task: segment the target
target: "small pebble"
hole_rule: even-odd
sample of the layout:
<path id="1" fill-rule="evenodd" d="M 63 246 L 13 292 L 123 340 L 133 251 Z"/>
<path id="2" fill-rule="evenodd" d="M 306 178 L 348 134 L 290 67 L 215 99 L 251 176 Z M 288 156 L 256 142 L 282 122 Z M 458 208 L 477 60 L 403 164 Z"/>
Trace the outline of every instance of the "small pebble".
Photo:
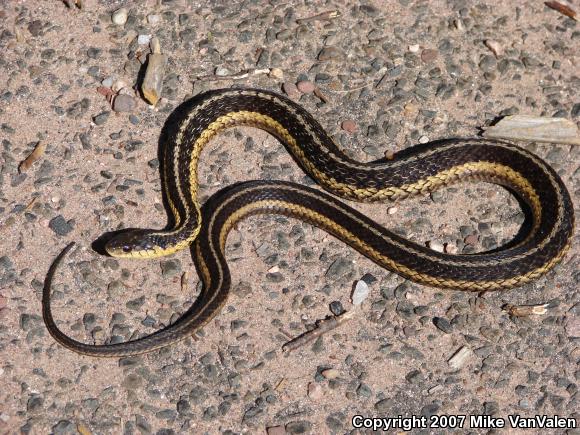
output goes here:
<path id="1" fill-rule="evenodd" d="M 335 47 L 329 46 L 331 47 L 326 47 L 322 49 L 317 58 L 321 61 L 328 61 L 337 59 L 342 58 L 344 58 L 344 54 L 343 51 Z"/>
<path id="2" fill-rule="evenodd" d="M 353 133 L 357 131 L 358 129 L 358 127 L 355 121 L 353 120 L 344 120 L 341 124 L 341 128 L 349 133 Z"/>
<path id="3" fill-rule="evenodd" d="M 367 297 L 369 293 L 369 288 L 366 282 L 362 280 L 359 280 L 356 285 L 352 295 L 352 303 L 356 306 L 361 304 Z"/>
<path id="4" fill-rule="evenodd" d="M 280 426 L 271 426 L 273 427 L 268 427 L 266 430 L 267 435 L 286 435 L 286 431 L 284 427 Z"/>
<path id="5" fill-rule="evenodd" d="M 448 334 L 452 332 L 452 327 L 450 323 L 447 319 L 440 317 L 434 317 L 433 320 L 433 324 L 440 330 Z"/>
<path id="6" fill-rule="evenodd" d="M 434 49 L 424 49 L 421 54 L 421 60 L 426 63 L 430 63 L 434 61 L 438 56 L 438 51 Z"/>
<path id="7" fill-rule="evenodd" d="M 394 206 L 392 207 L 388 207 L 387 209 L 387 213 L 388 215 L 392 215 L 396 213 L 398 211 L 398 207 Z"/>
<path id="8" fill-rule="evenodd" d="M 117 10 L 112 14 L 112 22 L 117 25 L 121 26 L 125 24 L 127 22 L 128 16 L 128 12 L 126 8 L 121 8 Z"/>
<path id="9" fill-rule="evenodd" d="M 387 160 L 393 160 L 395 155 L 394 151 L 392 150 L 387 150 L 384 155 Z"/>
<path id="10" fill-rule="evenodd" d="M 426 136 L 424 135 L 419 138 L 419 142 L 420 144 L 424 144 L 429 142 L 429 138 Z"/>
<path id="11" fill-rule="evenodd" d="M 322 386 L 319 384 L 315 382 L 310 382 L 308 385 L 308 395 L 310 399 L 315 400 L 319 400 L 323 397 L 323 393 Z"/>
<path id="12" fill-rule="evenodd" d="M 498 57 L 502 55 L 503 51 L 502 47 L 499 42 L 498 42 L 494 40 L 485 40 L 484 43 L 486 47 L 490 49 L 495 56 Z"/>
<path id="13" fill-rule="evenodd" d="M 284 73 L 282 69 L 278 68 L 271 68 L 270 71 L 269 76 L 277 79 L 281 79 L 284 77 Z"/>
<path id="14" fill-rule="evenodd" d="M 445 245 L 445 253 L 452 254 L 456 254 L 458 253 L 458 249 L 456 245 L 452 243 L 448 243 L 446 244 Z"/>
<path id="15" fill-rule="evenodd" d="M 427 244 L 429 248 L 437 252 L 443 252 L 444 250 L 444 246 L 441 242 L 437 241 L 429 241 Z"/>
<path id="16" fill-rule="evenodd" d="M 409 52 L 414 53 L 418 53 L 420 49 L 420 45 L 416 44 L 412 45 L 411 44 L 408 48 Z"/>
<path id="17" fill-rule="evenodd" d="M 475 245 L 478 241 L 478 235 L 476 234 L 471 234 L 464 238 L 464 240 L 465 244 L 470 245 Z"/>
<path id="18" fill-rule="evenodd" d="M 107 120 L 110 114 L 111 113 L 107 111 L 99 114 L 93 118 L 93 123 L 94 121 L 95 125 L 103 125 Z"/>
<path id="19" fill-rule="evenodd" d="M 116 112 L 132 112 L 136 105 L 135 99 L 129 95 L 121 94 L 114 98 L 113 105 L 113 110 Z"/>
<path id="20" fill-rule="evenodd" d="M 148 45 L 150 42 L 152 37 L 151 36 L 151 35 L 144 34 L 140 34 L 138 37 L 137 41 L 139 45 Z"/>
<path id="21" fill-rule="evenodd" d="M 230 73 L 229 69 L 226 68 L 221 66 L 218 66 L 215 70 L 215 75 L 218 76 L 225 76 L 230 75 Z"/>
<path id="22" fill-rule="evenodd" d="M 149 24 L 154 25 L 158 24 L 160 22 L 161 18 L 161 16 L 156 14 L 151 14 L 147 16 L 147 20 Z"/>
<path id="23" fill-rule="evenodd" d="M 101 85 L 105 87 L 110 88 L 112 87 L 114 81 L 113 77 L 109 77 L 102 80 Z"/>
<path id="24" fill-rule="evenodd" d="M 336 369 L 331 369 L 326 369 L 321 372 L 321 375 L 326 379 L 335 379 L 339 377 L 339 371 Z"/>
<path id="25" fill-rule="evenodd" d="M 282 87 L 283 90 L 290 99 L 297 99 L 300 97 L 300 93 L 297 87 L 294 83 L 289 82 L 285 82 Z"/>
<path id="26" fill-rule="evenodd" d="M 315 86 L 316 87 L 314 83 L 310 81 L 301 81 L 296 84 L 298 90 L 304 94 L 311 93 L 315 90 Z"/>
<path id="27" fill-rule="evenodd" d="M 62 215 L 59 215 L 49 221 L 49 228 L 53 230 L 57 235 L 64 236 L 68 234 L 73 230 L 73 226 L 68 222 L 65 219 Z"/>
<path id="28" fill-rule="evenodd" d="M 117 80 L 115 80 L 110 87 L 113 92 L 117 93 L 123 89 L 128 87 L 127 83 L 121 79 Z"/>

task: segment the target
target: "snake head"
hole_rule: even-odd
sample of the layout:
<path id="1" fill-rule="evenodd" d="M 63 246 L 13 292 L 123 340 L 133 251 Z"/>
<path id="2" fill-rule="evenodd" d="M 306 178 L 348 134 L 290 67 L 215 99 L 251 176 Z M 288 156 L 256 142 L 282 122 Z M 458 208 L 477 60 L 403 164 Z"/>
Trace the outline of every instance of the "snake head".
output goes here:
<path id="1" fill-rule="evenodd" d="M 113 257 L 124 258 L 133 258 L 137 257 L 146 258 L 156 257 L 157 246 L 155 242 L 152 230 L 135 229 L 125 231 L 115 236 L 106 243 L 105 248 L 106 252 Z"/>

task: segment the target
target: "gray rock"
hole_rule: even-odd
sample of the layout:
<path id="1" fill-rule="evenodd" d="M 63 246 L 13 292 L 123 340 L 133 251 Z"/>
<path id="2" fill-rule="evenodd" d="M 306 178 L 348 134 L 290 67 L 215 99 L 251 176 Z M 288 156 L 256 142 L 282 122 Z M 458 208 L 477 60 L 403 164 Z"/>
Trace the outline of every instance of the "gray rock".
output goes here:
<path id="1" fill-rule="evenodd" d="M 97 125 L 102 125 L 107 121 L 109 117 L 111 112 L 109 111 L 104 111 L 106 112 L 102 112 L 94 117 L 93 120 L 93 122 Z"/>
<path id="2" fill-rule="evenodd" d="M 134 98 L 125 94 L 121 94 L 114 98 L 113 105 L 113 110 L 116 112 L 132 112 L 136 106 L 136 102 Z"/>
<path id="3" fill-rule="evenodd" d="M 73 230 L 74 226 L 72 221 L 66 221 L 62 215 L 59 215 L 49 221 L 49 228 L 53 230 L 57 235 L 61 236 L 65 236 Z"/>
<path id="4" fill-rule="evenodd" d="M 300 434 L 309 433 L 312 427 L 312 423 L 306 420 L 302 420 L 298 421 L 293 421 L 286 424 L 285 428 L 288 434 Z"/>

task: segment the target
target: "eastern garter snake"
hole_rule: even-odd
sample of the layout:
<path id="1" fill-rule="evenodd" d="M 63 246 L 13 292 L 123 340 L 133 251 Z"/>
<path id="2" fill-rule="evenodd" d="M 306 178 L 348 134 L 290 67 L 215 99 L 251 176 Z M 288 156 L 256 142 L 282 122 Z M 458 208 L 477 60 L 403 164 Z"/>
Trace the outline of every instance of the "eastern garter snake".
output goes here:
<path id="1" fill-rule="evenodd" d="M 360 163 L 347 157 L 313 117 L 297 104 L 273 92 L 249 89 L 208 91 L 184 103 L 174 112 L 175 122 L 169 121 L 163 149 L 162 182 L 174 225 L 168 230 L 133 230 L 120 234 L 107 243 L 106 250 L 111 256 L 150 258 L 170 254 L 193 243 L 194 260 L 203 283 L 203 290 L 194 304 L 178 321 L 163 330 L 136 340 L 118 344 L 90 345 L 73 340 L 58 329 L 50 310 L 50 290 L 52 278 L 59 263 L 72 246 L 67 246 L 54 262 L 47 276 L 43 293 L 43 315 L 49 331 L 59 343 L 79 353 L 96 356 L 124 356 L 148 352 L 168 345 L 193 334 L 216 315 L 227 299 L 231 276 L 223 253 L 228 232 L 237 221 L 250 214 L 275 213 L 291 216 L 311 223 L 331 233 L 383 267 L 419 283 L 437 287 L 477 291 L 510 288 L 527 282 L 545 273 L 561 260 L 570 246 L 574 223 L 572 203 L 564 184 L 555 171 L 534 154 L 508 143 L 478 139 L 456 139 L 440 141 L 391 161 L 379 163 Z M 289 182 L 273 181 L 257 181 L 241 183 L 224 191 L 205 206 L 200 226 L 201 211 L 197 201 L 197 163 L 203 147 L 222 130 L 237 125 L 254 126 L 270 132 L 282 142 L 302 168 L 324 188 L 344 198 L 361 201 L 397 200 L 432 191 L 442 186 L 465 180 L 482 180 L 509 186 L 530 208 L 532 219 L 529 232 L 519 241 L 496 251 L 470 255 L 445 255 L 392 234 L 365 216 L 325 193 Z"/>

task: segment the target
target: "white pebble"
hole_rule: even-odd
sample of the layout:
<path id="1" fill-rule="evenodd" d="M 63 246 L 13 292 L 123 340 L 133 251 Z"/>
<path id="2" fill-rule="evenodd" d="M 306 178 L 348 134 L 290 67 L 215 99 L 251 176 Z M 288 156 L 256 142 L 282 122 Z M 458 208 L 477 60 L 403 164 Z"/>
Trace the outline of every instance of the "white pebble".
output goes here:
<path id="1" fill-rule="evenodd" d="M 367 284 L 363 280 L 359 280 L 356 285 L 354 290 L 352 294 L 352 301 L 353 305 L 357 306 L 361 304 L 367 297 L 369 293 L 369 288 Z"/>
<path id="2" fill-rule="evenodd" d="M 121 8 L 117 10 L 112 14 L 112 22 L 117 25 L 121 26 L 125 24 L 127 20 L 128 16 L 128 12 L 126 8 Z"/>
<path id="3" fill-rule="evenodd" d="M 411 44 L 408 48 L 409 51 L 413 53 L 417 53 L 419 51 L 420 47 L 420 45 L 416 44 L 412 45 Z"/>
<path id="4" fill-rule="evenodd" d="M 159 23 L 161 19 L 161 16 L 156 14 L 151 14 L 147 16 L 147 20 L 149 24 L 155 25 Z"/>
<path id="5" fill-rule="evenodd" d="M 429 138 L 426 136 L 424 135 L 419 138 L 419 143 L 424 144 L 428 142 L 429 142 Z"/>
<path id="6" fill-rule="evenodd" d="M 230 74 L 230 72 L 227 68 L 220 66 L 218 66 L 215 70 L 215 75 L 218 76 L 226 76 Z"/>
<path id="7" fill-rule="evenodd" d="M 121 79 L 117 80 L 115 80 L 113 84 L 112 82 L 111 88 L 113 92 L 117 93 L 126 88 L 128 88 L 128 84 L 124 81 Z"/>
<path id="8" fill-rule="evenodd" d="M 388 207 L 387 209 L 387 213 L 388 215 L 392 215 L 396 213 L 398 211 L 398 207 L 394 206 L 392 207 Z"/>
<path id="9" fill-rule="evenodd" d="M 151 39 L 151 35 L 141 34 L 138 37 L 138 44 L 141 45 L 147 45 L 150 43 Z"/>
<path id="10" fill-rule="evenodd" d="M 335 369 L 329 368 L 331 369 L 326 369 L 321 372 L 322 376 L 327 379 L 335 379 L 339 377 L 339 371 Z"/>
<path id="11" fill-rule="evenodd" d="M 108 77 L 101 81 L 102 86 L 110 88 L 112 87 L 114 79 L 113 77 Z"/>
<path id="12" fill-rule="evenodd" d="M 441 242 L 434 240 L 436 241 L 429 241 L 428 243 L 428 247 L 433 250 L 437 252 L 443 252 L 444 250 L 444 246 Z"/>
<path id="13" fill-rule="evenodd" d="M 445 246 L 445 252 L 449 254 L 457 254 L 458 250 L 457 246 L 455 244 L 451 243 L 447 243 Z"/>

